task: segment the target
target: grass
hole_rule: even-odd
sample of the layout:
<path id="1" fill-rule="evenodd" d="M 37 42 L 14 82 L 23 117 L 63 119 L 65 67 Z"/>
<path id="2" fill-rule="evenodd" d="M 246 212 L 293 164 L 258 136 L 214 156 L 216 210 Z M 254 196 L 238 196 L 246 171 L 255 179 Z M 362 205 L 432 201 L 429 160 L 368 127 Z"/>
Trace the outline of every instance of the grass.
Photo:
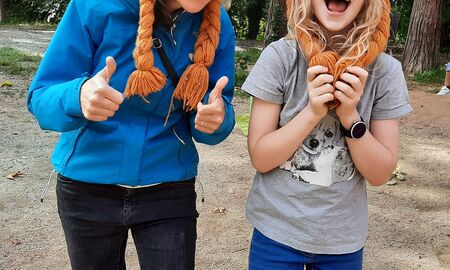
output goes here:
<path id="1" fill-rule="evenodd" d="M 258 59 L 259 58 L 262 51 L 261 49 L 255 48 L 250 48 L 245 50 L 239 51 L 236 52 L 236 60 L 243 59 L 248 63 L 246 64 L 255 64 Z"/>
<path id="2" fill-rule="evenodd" d="M 239 128 L 245 136 L 248 136 L 249 117 L 249 113 L 245 113 L 247 114 L 237 115 L 236 116 L 236 121 Z"/>
<path id="3" fill-rule="evenodd" d="M 239 89 L 245 81 L 249 73 L 249 67 L 253 66 L 261 55 L 262 50 L 255 48 L 250 48 L 245 50 L 236 52 L 236 60 L 235 83 L 236 87 L 235 95 L 239 97 L 249 98 L 249 104 L 251 104 L 252 100 L 249 95 Z M 237 125 L 244 135 L 248 137 L 249 113 L 244 113 L 246 114 L 236 115 L 236 119 Z"/>
<path id="4" fill-rule="evenodd" d="M 0 48 L 0 70 L 11 75 L 29 76 L 33 74 L 36 70 L 39 63 L 42 57 L 30 55 L 18 50 L 11 48 Z"/>
<path id="5" fill-rule="evenodd" d="M 445 76 L 445 72 L 444 68 L 439 68 L 441 69 L 437 69 L 414 74 L 413 80 L 419 83 L 424 83 L 443 84 L 444 82 Z"/>
<path id="6" fill-rule="evenodd" d="M 0 22 L 0 27 L 12 27 L 20 29 L 37 30 L 47 30 L 54 31 L 58 25 L 56 24 L 41 22 L 25 22 L 17 19 L 11 18 L 10 18 L 5 21 Z"/>

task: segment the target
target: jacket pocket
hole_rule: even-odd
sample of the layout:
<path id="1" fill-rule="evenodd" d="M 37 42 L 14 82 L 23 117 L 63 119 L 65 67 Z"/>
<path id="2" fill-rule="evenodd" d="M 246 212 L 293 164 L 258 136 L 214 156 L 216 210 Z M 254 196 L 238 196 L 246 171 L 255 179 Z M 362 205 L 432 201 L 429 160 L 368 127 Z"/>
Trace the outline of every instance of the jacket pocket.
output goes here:
<path id="1" fill-rule="evenodd" d="M 66 166 L 68 162 L 72 156 L 74 152 L 74 150 L 80 138 L 86 129 L 86 127 L 83 127 L 77 130 L 77 131 L 71 139 L 69 143 L 68 149 L 64 159 L 62 163 L 63 173 Z"/>

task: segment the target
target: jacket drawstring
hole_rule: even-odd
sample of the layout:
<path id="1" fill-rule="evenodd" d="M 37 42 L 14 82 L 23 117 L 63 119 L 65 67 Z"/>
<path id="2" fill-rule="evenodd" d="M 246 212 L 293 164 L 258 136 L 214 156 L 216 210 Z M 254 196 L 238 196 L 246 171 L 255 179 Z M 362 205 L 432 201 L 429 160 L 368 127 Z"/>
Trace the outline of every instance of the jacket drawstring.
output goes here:
<path id="1" fill-rule="evenodd" d="M 201 190 L 201 202 L 204 202 L 205 201 L 205 197 L 203 185 L 200 179 L 197 179 L 199 183 Z"/>
<path id="2" fill-rule="evenodd" d="M 51 182 L 53 175 L 56 171 L 57 170 L 53 169 L 48 179 L 48 181 L 43 190 L 42 191 L 40 200 L 42 203 L 44 199 L 48 193 L 48 192 Z"/>

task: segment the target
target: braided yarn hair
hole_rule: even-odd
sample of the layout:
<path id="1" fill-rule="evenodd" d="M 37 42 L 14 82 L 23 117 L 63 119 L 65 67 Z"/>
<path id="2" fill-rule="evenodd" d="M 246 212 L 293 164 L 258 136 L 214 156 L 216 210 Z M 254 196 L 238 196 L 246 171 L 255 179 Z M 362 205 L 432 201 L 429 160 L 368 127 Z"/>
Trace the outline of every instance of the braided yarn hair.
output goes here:
<path id="1" fill-rule="evenodd" d="M 182 75 L 179 83 L 174 92 L 173 97 L 182 100 L 184 110 L 189 111 L 194 110 L 207 91 L 209 84 L 209 75 L 208 68 L 213 64 L 217 47 L 219 43 L 219 37 L 221 26 L 220 17 L 221 7 L 220 0 L 211 0 L 205 7 L 203 11 L 203 17 L 195 47 L 193 59 L 194 63 L 188 66 Z M 140 0 L 140 14 L 139 25 L 136 43 L 136 47 L 133 53 L 136 69 L 130 76 L 124 94 L 126 98 L 135 95 L 140 95 L 145 101 L 147 95 L 161 90 L 166 83 L 167 79 L 159 69 L 154 66 L 154 56 L 152 52 L 153 42 L 153 29 L 155 21 L 155 4 L 156 0 Z"/>
<path id="2" fill-rule="evenodd" d="M 334 78 L 333 86 L 340 76 L 346 69 L 349 65 L 358 66 L 364 68 L 373 62 L 386 48 L 390 32 L 390 10 L 391 12 L 390 0 L 373 0 L 376 1 L 382 1 L 382 14 L 379 18 L 379 21 L 372 31 L 367 45 L 361 44 L 357 44 L 350 47 L 344 54 L 328 49 L 319 36 L 313 32 L 305 29 L 312 29 L 304 24 L 305 20 L 299 25 L 297 25 L 297 15 L 294 10 L 296 0 L 287 0 L 287 12 L 289 20 L 289 25 L 292 30 L 295 37 L 307 60 L 309 67 L 319 65 L 327 67 L 329 72 Z M 336 99 L 326 104 L 332 109 L 340 105 L 339 101 Z"/>

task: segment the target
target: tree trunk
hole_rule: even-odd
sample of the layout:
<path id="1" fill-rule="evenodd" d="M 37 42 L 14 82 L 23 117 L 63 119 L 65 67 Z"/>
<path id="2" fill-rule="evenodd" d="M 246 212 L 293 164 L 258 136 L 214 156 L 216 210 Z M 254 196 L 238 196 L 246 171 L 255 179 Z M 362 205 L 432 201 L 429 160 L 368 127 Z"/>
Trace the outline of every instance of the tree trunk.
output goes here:
<path id="1" fill-rule="evenodd" d="M 441 22 L 441 17 L 443 2 L 443 0 L 415 0 L 413 5 L 406 44 L 404 49 L 402 62 L 405 73 L 411 74 L 436 68 L 438 64 L 438 55 L 440 42 Z"/>
<path id="2" fill-rule="evenodd" d="M 285 0 L 270 0 L 268 12 L 268 16 L 267 21 L 265 33 L 264 46 L 266 46 L 272 42 L 286 36 L 287 32 L 286 4 Z"/>
<path id="3" fill-rule="evenodd" d="M 260 22 L 262 18 L 266 1 L 264 0 L 249 0 L 248 3 L 247 7 L 247 11 L 248 23 L 249 23 L 248 28 L 247 39 L 251 39 L 253 40 L 257 38 L 259 31 L 260 26 Z"/>
<path id="4" fill-rule="evenodd" d="M 1 22 L 5 21 L 6 17 L 5 4 L 5 0 L 0 0 L 0 22 Z"/>

